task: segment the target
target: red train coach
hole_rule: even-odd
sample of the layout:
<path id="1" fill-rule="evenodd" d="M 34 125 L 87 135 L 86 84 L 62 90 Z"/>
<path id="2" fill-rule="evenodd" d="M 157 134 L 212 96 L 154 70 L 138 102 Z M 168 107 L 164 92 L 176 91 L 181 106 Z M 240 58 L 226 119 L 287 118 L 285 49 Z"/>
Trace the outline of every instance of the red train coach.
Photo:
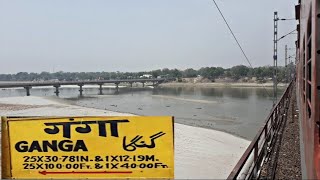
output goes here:
<path id="1" fill-rule="evenodd" d="M 307 178 L 314 179 L 320 179 L 320 101 L 320 35 L 320 0 L 300 0 L 298 5 L 296 7 L 296 19 L 299 20 L 299 24 L 297 25 L 298 37 L 296 44 L 297 50 L 296 69 L 297 67 L 297 96 L 300 113 L 299 115 L 301 126 L 302 151 L 302 164 L 306 169 Z"/>

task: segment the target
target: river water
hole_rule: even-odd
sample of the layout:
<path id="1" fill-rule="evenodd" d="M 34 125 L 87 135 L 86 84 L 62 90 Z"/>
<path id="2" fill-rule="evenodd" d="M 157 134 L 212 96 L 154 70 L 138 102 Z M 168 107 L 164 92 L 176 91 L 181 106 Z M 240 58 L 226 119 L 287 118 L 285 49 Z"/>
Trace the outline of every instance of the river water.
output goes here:
<path id="1" fill-rule="evenodd" d="M 176 122 L 189 125 L 224 131 L 247 139 L 251 141 L 265 120 L 272 106 L 272 88 L 262 89 L 264 88 L 243 88 L 221 87 L 213 88 L 185 87 L 129 88 L 120 88 L 118 92 L 113 88 L 103 88 L 103 95 L 98 95 L 98 87 L 90 87 L 84 89 L 84 97 L 79 97 L 78 88 L 66 87 L 68 88 L 60 87 L 60 97 L 54 97 L 54 88 L 35 88 L 31 89 L 31 95 L 38 96 L 47 96 L 53 99 L 76 105 L 121 112 L 131 113 L 139 115 L 147 115 L 158 116 L 165 115 L 174 116 Z M 0 92 L 0 97 L 21 96 L 25 96 L 25 89 L 2 89 Z M 280 89 L 278 93 L 280 96 L 284 89 Z"/>

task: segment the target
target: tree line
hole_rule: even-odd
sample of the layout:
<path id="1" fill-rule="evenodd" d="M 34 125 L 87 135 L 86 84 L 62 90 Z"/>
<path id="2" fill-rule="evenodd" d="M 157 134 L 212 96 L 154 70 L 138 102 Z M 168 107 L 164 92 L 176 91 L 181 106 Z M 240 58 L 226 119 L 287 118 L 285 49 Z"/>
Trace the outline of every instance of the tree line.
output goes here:
<path id="1" fill-rule="evenodd" d="M 230 78 L 234 80 L 238 80 L 245 77 L 250 78 L 255 77 L 259 80 L 264 80 L 273 77 L 274 68 L 270 66 L 266 66 L 258 67 L 253 68 L 242 65 L 238 65 L 230 68 L 214 67 L 204 67 L 197 70 L 190 68 L 184 70 L 172 69 L 167 68 L 149 71 L 133 72 L 69 72 L 65 72 L 61 71 L 52 73 L 48 72 L 35 73 L 21 72 L 14 74 L 0 74 L 0 81 L 44 81 L 53 80 L 66 81 L 89 80 L 99 80 L 122 79 L 128 79 L 145 78 L 144 74 L 145 75 L 151 75 L 152 78 L 174 78 L 178 79 L 185 78 L 192 78 L 200 76 L 206 78 L 213 81 L 218 78 Z M 290 64 L 286 67 L 278 67 L 277 71 L 278 73 L 278 82 L 285 81 L 287 75 L 291 68 L 293 73 L 294 64 Z"/>

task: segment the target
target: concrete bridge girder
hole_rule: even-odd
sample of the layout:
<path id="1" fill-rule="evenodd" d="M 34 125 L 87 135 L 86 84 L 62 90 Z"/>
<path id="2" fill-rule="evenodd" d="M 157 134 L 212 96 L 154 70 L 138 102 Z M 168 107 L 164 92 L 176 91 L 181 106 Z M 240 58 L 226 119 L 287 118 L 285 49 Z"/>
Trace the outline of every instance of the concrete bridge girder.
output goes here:
<path id="1" fill-rule="evenodd" d="M 26 95 L 30 97 L 30 89 L 34 86 L 51 86 L 55 87 L 55 91 L 54 93 L 58 96 L 60 92 L 59 89 L 62 85 L 77 85 L 80 87 L 79 91 L 81 97 L 83 94 L 83 86 L 86 84 L 97 84 L 100 86 L 99 89 L 99 94 L 102 94 L 102 85 L 106 83 L 114 83 L 116 86 L 116 91 L 119 91 L 119 84 L 122 83 L 129 83 L 131 88 L 133 85 L 133 83 L 142 83 L 143 87 L 145 87 L 145 83 L 150 82 L 155 87 L 164 82 L 170 81 L 170 79 L 158 78 L 155 79 L 136 79 L 116 80 L 109 80 L 89 81 L 75 81 L 63 82 L 65 81 L 59 82 L 30 82 L 16 83 L 12 83 L 0 84 L 0 88 L 9 88 L 22 87 L 27 90 L 26 91 Z"/>
<path id="2" fill-rule="evenodd" d="M 165 82 L 172 80 L 174 79 L 157 78 L 153 78 L 155 79 L 133 79 L 115 80 L 102 80 L 96 81 L 98 80 L 92 81 L 70 81 L 52 82 L 32 82 L 14 83 L 6 83 L 0 84 L 0 88 L 12 88 L 16 87 L 37 86 L 48 86 L 63 85 L 67 85 L 92 84 L 96 84 L 103 83 L 101 84 L 110 83 L 118 83 L 127 82 L 131 83 L 136 82 L 140 83 L 145 82 L 158 82 L 159 84 Z"/>

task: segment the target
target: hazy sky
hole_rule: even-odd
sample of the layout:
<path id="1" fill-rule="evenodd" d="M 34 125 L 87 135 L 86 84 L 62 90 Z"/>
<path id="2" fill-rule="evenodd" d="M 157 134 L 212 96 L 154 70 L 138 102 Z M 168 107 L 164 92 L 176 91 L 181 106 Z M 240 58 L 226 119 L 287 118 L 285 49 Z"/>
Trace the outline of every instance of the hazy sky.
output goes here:
<path id="1" fill-rule="evenodd" d="M 162 68 L 174 68 L 183 69 L 191 67 L 196 69 L 206 66 L 217 66 L 228 67 L 239 64 L 248 65 L 211 0 L 0 0 L 0 51 L 1 73 L 56 71 L 132 71 L 152 70 Z M 294 18 L 294 5 L 298 1 L 286 0 L 217 0 L 217 2 L 248 56 L 254 66 L 267 65 L 272 65 L 273 41 L 273 11 L 278 10 L 280 18 Z M 288 44 L 290 48 L 294 47 L 295 35 L 291 35 L 279 42 L 279 64 L 284 65 L 284 45 Z M 287 33 L 296 28 L 296 21 L 280 21 L 279 26 L 279 36 Z M 288 54 L 295 54 L 292 50 Z"/>

